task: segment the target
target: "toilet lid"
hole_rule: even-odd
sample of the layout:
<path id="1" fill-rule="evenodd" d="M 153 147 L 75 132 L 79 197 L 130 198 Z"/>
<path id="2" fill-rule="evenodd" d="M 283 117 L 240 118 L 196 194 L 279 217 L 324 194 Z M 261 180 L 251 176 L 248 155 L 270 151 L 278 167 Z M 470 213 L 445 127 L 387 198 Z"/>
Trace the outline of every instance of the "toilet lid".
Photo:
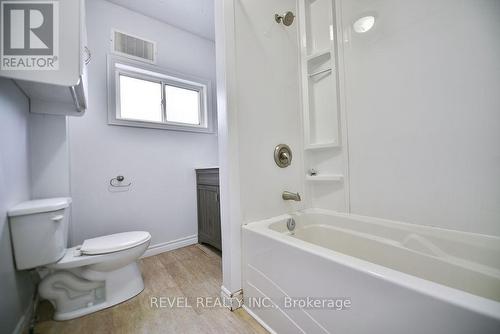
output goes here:
<path id="1" fill-rule="evenodd" d="M 88 255 L 96 255 L 119 251 L 134 247 L 148 241 L 151 237 L 150 233 L 143 231 L 134 231 L 132 232 L 127 232 L 114 234 L 90 239 L 84 241 L 80 249 L 81 254 Z"/>

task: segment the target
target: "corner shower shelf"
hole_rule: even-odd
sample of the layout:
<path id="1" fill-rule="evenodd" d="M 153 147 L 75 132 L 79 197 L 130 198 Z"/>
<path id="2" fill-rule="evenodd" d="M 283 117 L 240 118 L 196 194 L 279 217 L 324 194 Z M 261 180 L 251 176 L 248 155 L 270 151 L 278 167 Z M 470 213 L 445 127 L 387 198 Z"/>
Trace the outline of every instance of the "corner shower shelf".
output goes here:
<path id="1" fill-rule="evenodd" d="M 329 49 L 322 50 L 311 54 L 306 56 L 306 60 L 308 61 L 313 60 L 317 58 L 319 58 L 325 55 L 330 55 L 331 51 L 331 48 L 327 48 Z"/>
<path id="2" fill-rule="evenodd" d="M 316 72 L 309 74 L 307 75 L 310 77 L 314 77 L 321 74 L 329 73 L 333 71 L 333 68 L 328 68 L 326 69 L 320 70 Z"/>
<path id="3" fill-rule="evenodd" d="M 335 54 L 335 42 L 332 37 L 334 24 L 332 15 L 333 11 L 332 0 L 306 0 L 299 2 L 299 12 L 301 47 L 301 77 L 302 107 L 304 134 L 304 149 L 311 151 L 339 147 L 339 125 L 337 87 L 337 66 Z"/>
<path id="4" fill-rule="evenodd" d="M 335 142 L 331 141 L 333 142 L 315 143 L 309 144 L 305 146 L 305 150 L 315 150 L 322 149 L 335 148 L 340 146 Z"/>
<path id="5" fill-rule="evenodd" d="M 313 175 L 315 176 L 310 175 L 306 175 L 306 179 L 307 181 L 316 182 L 338 182 L 343 180 L 343 175 L 330 175 L 324 174 L 326 175 Z"/>

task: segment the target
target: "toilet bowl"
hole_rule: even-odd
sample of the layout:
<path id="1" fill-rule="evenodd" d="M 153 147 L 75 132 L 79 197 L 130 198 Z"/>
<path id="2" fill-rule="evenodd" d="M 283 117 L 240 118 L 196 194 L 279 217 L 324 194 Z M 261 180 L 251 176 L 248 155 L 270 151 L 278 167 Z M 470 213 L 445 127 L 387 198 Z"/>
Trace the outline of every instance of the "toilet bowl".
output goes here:
<path id="1" fill-rule="evenodd" d="M 66 249 L 68 228 L 67 210 L 71 202 L 70 198 L 57 198 L 31 201 L 19 204 L 8 212 L 17 270 L 38 268 L 42 278 L 38 290 L 41 298 L 49 300 L 55 308 L 54 320 L 67 320 L 82 316 L 120 303 L 137 295 L 144 289 L 143 279 L 136 260 L 144 254 L 149 245 L 151 236 L 148 232 L 138 231 L 119 233 L 85 240 L 81 245 Z"/>
<path id="2" fill-rule="evenodd" d="M 145 251 L 149 245 L 151 237 L 149 233 L 136 231 L 115 234 L 84 241 L 83 245 L 67 249 L 65 255 L 57 262 L 46 266 L 50 272 L 42 281 L 39 286 L 40 297 L 49 300 L 55 307 L 54 320 L 67 320 L 82 316 L 117 304 L 136 296 L 144 289 L 143 279 L 136 261 Z M 89 254 L 88 248 L 84 248 L 87 242 L 98 240 L 102 246 L 94 246 Z M 118 238 L 123 240 L 121 244 L 115 243 Z"/>

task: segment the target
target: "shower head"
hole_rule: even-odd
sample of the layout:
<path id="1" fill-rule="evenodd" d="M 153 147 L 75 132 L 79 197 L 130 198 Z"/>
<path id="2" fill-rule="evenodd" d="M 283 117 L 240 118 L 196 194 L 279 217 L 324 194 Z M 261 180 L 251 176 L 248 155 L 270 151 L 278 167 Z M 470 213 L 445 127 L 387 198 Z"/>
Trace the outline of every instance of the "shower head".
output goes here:
<path id="1" fill-rule="evenodd" d="M 292 11 L 289 11 L 283 14 L 284 15 L 275 14 L 275 21 L 278 23 L 283 23 L 285 26 L 289 26 L 293 23 L 295 16 Z"/>

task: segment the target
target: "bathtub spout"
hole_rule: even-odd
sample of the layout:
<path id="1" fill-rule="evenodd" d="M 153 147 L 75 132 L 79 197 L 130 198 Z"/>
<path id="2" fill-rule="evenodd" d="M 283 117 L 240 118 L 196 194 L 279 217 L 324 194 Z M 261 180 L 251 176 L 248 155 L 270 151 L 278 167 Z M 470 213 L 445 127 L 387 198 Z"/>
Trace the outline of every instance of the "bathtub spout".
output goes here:
<path id="1" fill-rule="evenodd" d="M 282 194 L 282 199 L 284 200 L 288 200 L 301 201 L 301 198 L 299 193 L 294 193 L 286 191 L 285 190 Z"/>

